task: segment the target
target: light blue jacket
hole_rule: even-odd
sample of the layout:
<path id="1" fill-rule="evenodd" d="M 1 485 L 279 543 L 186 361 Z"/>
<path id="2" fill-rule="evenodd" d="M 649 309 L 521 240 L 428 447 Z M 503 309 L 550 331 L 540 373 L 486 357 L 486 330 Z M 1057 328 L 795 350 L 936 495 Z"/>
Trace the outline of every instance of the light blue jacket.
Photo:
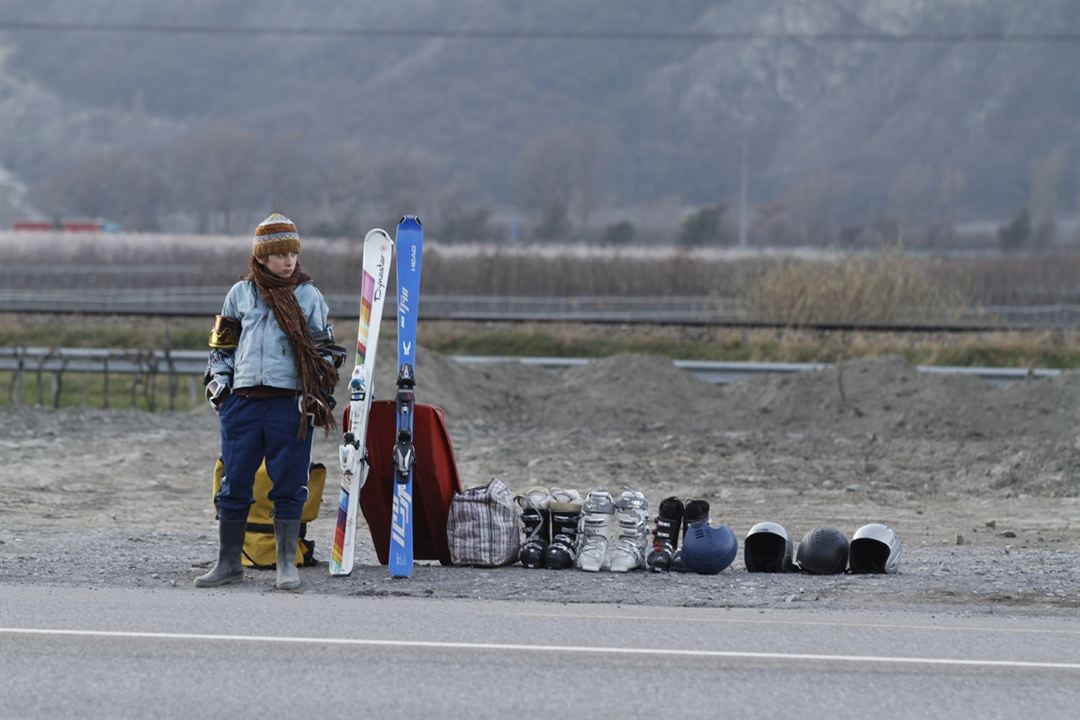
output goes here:
<path id="1" fill-rule="evenodd" d="M 210 354 L 209 371 L 214 377 L 227 382 L 235 389 L 260 385 L 288 389 L 302 389 L 302 382 L 297 372 L 294 354 L 288 339 L 251 280 L 242 280 L 230 288 L 223 305 L 221 315 L 241 320 L 241 331 L 237 348 L 231 353 L 215 351 Z M 326 331 L 328 327 L 328 307 L 320 291 L 309 281 L 296 285 L 295 292 L 300 307 L 313 334 Z"/>

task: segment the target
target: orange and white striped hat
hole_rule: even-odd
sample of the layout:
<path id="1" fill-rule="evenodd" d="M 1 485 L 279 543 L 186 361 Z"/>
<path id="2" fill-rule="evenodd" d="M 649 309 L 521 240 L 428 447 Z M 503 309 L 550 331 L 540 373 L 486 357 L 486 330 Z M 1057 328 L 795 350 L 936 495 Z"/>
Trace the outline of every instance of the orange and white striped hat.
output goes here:
<path id="1" fill-rule="evenodd" d="M 254 232 L 252 253 L 258 257 L 266 257 L 270 255 L 285 252 L 300 252 L 300 239 L 295 225 L 290 219 L 279 213 L 272 213 L 258 225 Z"/>

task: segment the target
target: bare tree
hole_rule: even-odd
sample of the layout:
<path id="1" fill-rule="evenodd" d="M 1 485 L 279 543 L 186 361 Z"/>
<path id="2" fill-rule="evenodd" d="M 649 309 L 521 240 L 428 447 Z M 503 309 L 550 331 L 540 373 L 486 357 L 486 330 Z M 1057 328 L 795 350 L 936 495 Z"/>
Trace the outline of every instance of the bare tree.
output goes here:
<path id="1" fill-rule="evenodd" d="M 176 207 L 190 212 L 195 217 L 197 233 L 209 233 L 213 209 L 213 197 L 211 180 L 212 170 L 212 152 L 210 143 L 204 133 L 198 133 L 185 136 L 177 140 L 172 147 L 168 164 L 168 179 L 171 186 Z"/>
<path id="2" fill-rule="evenodd" d="M 210 232 L 215 215 L 221 219 L 220 229 L 226 233 L 232 232 L 234 219 L 238 211 L 256 209 L 272 191 L 267 188 L 267 174 L 259 171 L 268 154 L 263 152 L 268 147 L 260 136 L 250 131 L 228 126 L 217 126 L 185 136 L 174 145 L 170 165 L 170 176 L 178 207 L 189 209 L 195 214 L 198 232 Z"/>
<path id="3" fill-rule="evenodd" d="M 441 162 L 438 158 L 420 150 L 411 150 L 405 153 L 379 156 L 373 163 L 374 183 L 376 190 L 373 199 L 381 212 L 396 216 L 405 213 L 426 214 L 428 210 L 434 210 L 427 200 L 435 195 L 436 179 L 439 175 Z"/>
<path id="4" fill-rule="evenodd" d="M 325 149 L 325 158 L 321 164 L 315 178 L 316 196 L 315 224 L 329 232 L 351 232 L 357 227 L 363 209 L 370 202 L 375 190 L 374 178 L 366 156 L 357 144 L 352 142 L 340 142 Z"/>
<path id="5" fill-rule="evenodd" d="M 306 151 L 302 137 L 299 133 L 283 133 L 275 136 L 265 143 L 267 151 L 260 156 L 259 171 L 260 179 L 256 188 L 266 193 L 265 201 L 268 209 L 295 212 L 288 207 L 294 207 L 312 199 L 313 193 L 310 179 L 312 164 Z"/>
<path id="6" fill-rule="evenodd" d="M 538 137 L 522 150 L 511 186 L 511 199 L 518 207 L 550 232 L 568 227 L 571 218 L 586 225 L 595 207 L 599 193 L 598 173 L 601 141 L 598 133 L 566 130 Z"/>
<path id="7" fill-rule="evenodd" d="M 923 225 L 931 219 L 929 215 L 935 182 L 933 170 L 920 162 L 910 162 L 895 180 L 888 194 L 888 208 L 891 216 L 898 218 L 901 222 L 910 225 Z"/>
<path id="8" fill-rule="evenodd" d="M 784 204 L 787 210 L 787 216 L 793 226 L 802 227 L 804 231 L 804 241 L 811 245 L 826 245 L 832 241 L 838 224 L 838 218 L 845 198 L 850 192 L 852 181 L 849 176 L 826 171 L 803 181 L 790 190 Z"/>
<path id="9" fill-rule="evenodd" d="M 1032 164 L 1029 206 L 1032 223 L 1037 228 L 1051 228 L 1056 225 L 1063 199 L 1064 182 L 1069 150 L 1068 146 L 1060 143 Z"/>
<path id="10" fill-rule="evenodd" d="M 943 173 L 941 177 L 938 194 L 938 222 L 948 225 L 952 223 L 958 199 L 966 191 L 967 183 L 963 170 L 957 167 L 949 167 Z"/>
<path id="11" fill-rule="evenodd" d="M 114 190 L 117 194 L 116 205 L 119 209 L 118 218 L 125 228 L 138 231 L 155 231 L 160 230 L 159 216 L 169 200 L 168 187 L 160 171 L 161 164 L 154 158 L 144 155 L 130 155 L 120 166 Z"/>
<path id="12" fill-rule="evenodd" d="M 66 172 L 50 179 L 35 192 L 34 198 L 37 205 L 44 211 L 55 217 L 78 215 L 119 221 L 125 228 L 140 231 L 156 230 L 159 226 L 158 218 L 168 199 L 168 189 L 158 170 L 159 164 L 150 157 L 120 150 L 110 150 L 88 154 L 77 159 Z"/>
<path id="13" fill-rule="evenodd" d="M 232 231 L 234 214 L 237 210 L 252 207 L 263 193 L 257 183 L 258 174 L 251 171 L 260 160 L 260 137 L 254 133 L 231 127 L 223 126 L 214 130 L 209 137 L 212 157 L 210 181 L 215 208 L 222 218 L 222 231 L 227 234 Z"/>

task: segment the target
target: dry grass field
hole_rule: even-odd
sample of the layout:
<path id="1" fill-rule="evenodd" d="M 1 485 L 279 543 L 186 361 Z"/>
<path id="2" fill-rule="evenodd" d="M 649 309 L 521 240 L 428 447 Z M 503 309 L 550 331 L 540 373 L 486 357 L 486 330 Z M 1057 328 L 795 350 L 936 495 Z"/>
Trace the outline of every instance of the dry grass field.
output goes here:
<path id="1" fill-rule="evenodd" d="M 562 245 L 444 245 L 434 238 L 425 247 L 423 290 L 438 295 L 525 296 L 699 296 L 750 301 L 771 317 L 793 320 L 788 312 L 839 317 L 851 312 L 851 305 L 872 306 L 877 316 L 887 315 L 890 307 L 938 313 L 961 307 L 1070 302 L 1077 296 L 1080 253 L 1066 250 L 1032 255 L 938 256 L 906 252 L 890 245 L 875 252 L 845 253 L 828 249 L 713 248 L 685 249 L 673 247 Z M 0 232 L 0 251 L 5 259 L 0 271 L 2 289 L 61 287 L 83 288 L 140 287 L 228 287 L 244 270 L 250 244 L 247 236 L 39 233 Z M 302 264 L 325 293 L 355 292 L 361 259 L 361 239 L 303 238 Z"/>

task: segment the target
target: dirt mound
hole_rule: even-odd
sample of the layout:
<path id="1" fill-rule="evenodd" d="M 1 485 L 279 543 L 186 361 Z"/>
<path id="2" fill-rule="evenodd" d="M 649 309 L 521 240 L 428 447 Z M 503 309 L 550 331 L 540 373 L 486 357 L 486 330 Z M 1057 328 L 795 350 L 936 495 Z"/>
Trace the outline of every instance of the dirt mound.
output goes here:
<path id="1" fill-rule="evenodd" d="M 663 430 L 667 432 L 808 432 L 841 435 L 965 440 L 1030 436 L 1059 440 L 1072 436 L 1080 425 L 1080 374 L 1067 373 L 1054 379 L 1032 379 L 999 386 L 972 376 L 926 374 L 896 355 L 847 361 L 836 367 L 788 375 L 767 375 L 717 387 L 675 367 L 667 358 L 644 355 L 617 355 L 556 372 L 511 361 L 466 366 L 444 355 L 420 348 L 417 400 L 442 407 L 454 421 L 550 430 L 568 429 L 618 433 Z M 393 399 L 396 379 L 395 359 L 392 354 L 377 365 L 376 398 Z M 339 396 L 346 398 L 344 376 Z"/>
<path id="2" fill-rule="evenodd" d="M 418 402 L 442 407 L 449 418 L 482 423 L 528 423 L 531 416 L 532 403 L 530 397 L 536 389 L 548 386 L 558 375 L 542 368 L 524 365 L 517 362 L 500 362 L 471 365 L 462 364 L 447 356 L 420 347 L 418 352 L 416 397 Z M 396 350 L 392 345 L 388 352 L 376 365 L 375 397 L 379 399 L 394 399 L 396 390 Z M 343 375 L 338 395 L 347 402 L 347 377 Z"/>
<path id="3" fill-rule="evenodd" d="M 703 416 L 710 413 L 720 397 L 719 389 L 674 366 L 669 359 L 652 356 L 627 354 L 609 357 L 563 371 L 540 397 L 535 398 L 536 406 L 532 414 L 543 427 L 589 429 L 594 431 L 631 430 L 688 430 L 701 425 Z"/>
<path id="4" fill-rule="evenodd" d="M 833 368 L 785 376 L 760 377 L 728 386 L 722 402 L 726 411 L 716 417 L 732 430 L 785 430 L 844 434 L 867 433 L 892 436 L 961 439 L 996 438 L 1022 434 L 1056 437 L 1073 432 L 1080 417 L 1080 377 L 1069 373 L 1055 379 L 1029 380 L 1001 387 L 972 376 L 924 374 L 900 357 L 886 356 L 849 361 Z"/>

